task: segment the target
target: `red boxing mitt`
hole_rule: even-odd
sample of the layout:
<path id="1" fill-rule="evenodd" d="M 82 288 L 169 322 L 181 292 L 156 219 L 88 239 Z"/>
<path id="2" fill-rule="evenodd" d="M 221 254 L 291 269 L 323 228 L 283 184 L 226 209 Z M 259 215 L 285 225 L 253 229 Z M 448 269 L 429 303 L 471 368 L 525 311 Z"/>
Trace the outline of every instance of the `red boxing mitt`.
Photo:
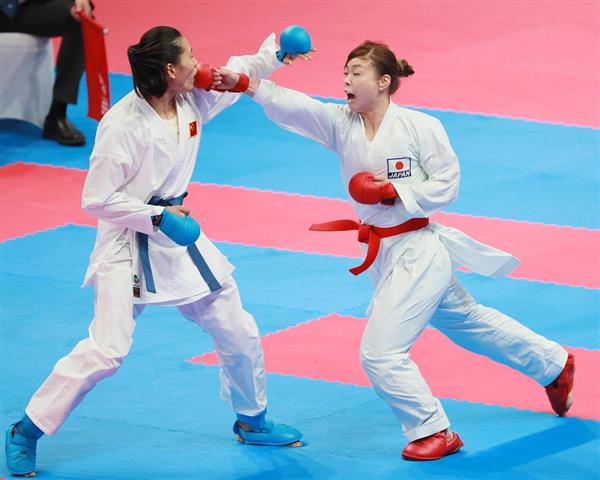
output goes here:
<path id="1" fill-rule="evenodd" d="M 194 81 L 194 87 L 201 89 L 210 90 L 210 87 L 213 85 L 214 81 L 213 69 L 210 64 L 203 63 L 198 66 L 197 72 Z"/>
<path id="2" fill-rule="evenodd" d="M 352 177 L 349 184 L 349 192 L 352 198 L 359 203 L 368 204 L 376 204 L 381 202 L 390 205 L 394 203 L 398 193 L 390 182 L 376 182 L 373 174 L 368 172 L 359 172 Z"/>

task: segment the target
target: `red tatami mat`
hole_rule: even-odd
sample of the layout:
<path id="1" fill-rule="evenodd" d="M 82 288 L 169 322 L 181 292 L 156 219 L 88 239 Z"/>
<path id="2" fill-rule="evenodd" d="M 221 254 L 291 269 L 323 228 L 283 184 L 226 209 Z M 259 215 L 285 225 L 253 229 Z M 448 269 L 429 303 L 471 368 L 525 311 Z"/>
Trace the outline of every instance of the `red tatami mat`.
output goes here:
<path id="1" fill-rule="evenodd" d="M 507 367 L 458 347 L 436 330 L 426 329 L 412 348 L 411 354 L 435 395 L 445 398 L 544 412 L 552 412 L 543 388 L 527 377 Z M 360 365 L 359 356 L 360 339 L 366 323 L 364 319 L 333 314 L 265 336 L 262 340 L 265 356 L 265 365 L 268 372 L 369 387 L 369 382 Z M 577 373 L 573 391 L 575 400 L 569 415 L 581 418 L 600 420 L 600 351 L 577 348 L 567 348 L 575 354 Z M 211 352 L 190 359 L 191 363 L 217 364 L 216 354 Z M 577 382 L 577 378 L 586 380 Z"/>
<path id="2" fill-rule="evenodd" d="M 309 231 L 308 226 L 312 223 L 342 218 L 355 218 L 347 201 L 303 195 L 271 192 L 237 187 L 191 183 L 186 204 L 200 221 L 204 230 L 212 240 L 304 252 L 361 258 L 361 253 L 355 232 L 326 233 Z M 432 218 L 448 226 L 456 227 L 482 241 L 514 254 L 523 262 L 510 277 L 591 288 L 600 288 L 600 272 L 588 266 L 600 264 L 600 231 L 454 214 L 440 213 Z M 95 225 L 95 220 L 81 210 L 81 194 L 85 173 L 81 170 L 17 163 L 0 168 L 2 218 L 12 220 L 0 223 L 0 241 L 71 223 L 78 225 Z M 17 198 L 19 199 L 18 214 L 11 213 Z M 242 216 L 236 214 L 241 211 L 247 212 Z"/>
<path id="3" fill-rule="evenodd" d="M 310 63 L 283 69 L 272 77 L 282 84 L 314 95 L 342 98 L 342 70 L 348 52 L 365 39 L 387 42 L 397 54 L 410 62 L 417 73 L 405 81 L 394 98 L 400 104 L 467 112 L 473 112 L 567 124 L 600 127 L 600 44 L 600 1 L 443 1 L 330 1 L 308 2 L 290 0 L 254 2 L 230 1 L 170 1 L 167 8 L 159 1 L 154 9 L 134 0 L 124 0 L 117 2 L 97 2 L 97 19 L 110 30 L 107 40 L 110 71 L 130 73 L 125 50 L 130 45 L 136 43 L 143 32 L 154 25 L 171 25 L 177 27 L 191 41 L 198 60 L 216 64 L 224 63 L 230 55 L 253 53 L 270 32 L 280 32 L 286 25 L 299 24 L 308 29 L 318 50 Z"/>

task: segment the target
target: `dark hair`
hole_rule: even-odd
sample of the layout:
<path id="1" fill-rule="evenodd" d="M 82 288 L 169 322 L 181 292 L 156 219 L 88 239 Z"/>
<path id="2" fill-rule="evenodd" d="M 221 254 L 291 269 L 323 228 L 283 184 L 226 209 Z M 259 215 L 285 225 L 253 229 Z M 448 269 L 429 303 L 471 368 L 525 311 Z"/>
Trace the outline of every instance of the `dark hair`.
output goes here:
<path id="1" fill-rule="evenodd" d="M 166 26 L 156 26 L 144 33 L 138 43 L 129 47 L 127 53 L 133 76 L 133 85 L 137 95 L 146 99 L 150 97 L 160 97 L 166 92 L 167 86 L 166 65 L 170 63 L 176 64 L 183 50 L 178 42 L 182 35 L 177 29 Z"/>
<path id="2" fill-rule="evenodd" d="M 413 74 L 414 70 L 405 59 L 398 61 L 395 55 L 386 44 L 366 40 L 350 52 L 346 61 L 346 66 L 353 58 L 362 57 L 369 59 L 374 66 L 379 76 L 388 75 L 392 78 L 389 89 L 390 95 L 396 92 L 399 86 L 399 77 L 407 77 Z"/>

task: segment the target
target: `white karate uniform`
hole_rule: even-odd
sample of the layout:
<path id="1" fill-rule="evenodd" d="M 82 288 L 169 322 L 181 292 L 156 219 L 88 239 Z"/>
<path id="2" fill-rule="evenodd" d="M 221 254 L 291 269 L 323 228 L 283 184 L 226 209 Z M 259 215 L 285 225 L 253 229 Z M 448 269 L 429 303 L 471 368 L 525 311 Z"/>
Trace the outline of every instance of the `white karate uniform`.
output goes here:
<path id="1" fill-rule="evenodd" d="M 429 322 L 459 345 L 517 369 L 545 386 L 556 378 L 566 363 L 567 353 L 561 346 L 538 335 L 504 314 L 476 303 L 454 276 L 454 267 L 463 266 L 483 275 L 502 276 L 510 272 L 519 262 L 507 253 L 476 241 L 458 230 L 434 223 L 423 229 L 382 239 L 378 255 L 369 270 L 376 291 L 367 311 L 368 321 L 361 343 L 361 361 L 374 389 L 388 404 L 401 422 L 405 436 L 410 442 L 448 428 L 450 423 L 439 401 L 433 395 L 410 356 L 410 347 Z M 287 129 L 314 140 L 338 154 L 343 185 L 347 190 L 351 177 L 362 171 L 387 174 L 401 199 L 392 206 L 362 204 L 350 199 L 352 206 L 361 222 L 379 227 L 393 227 L 413 218 L 427 217 L 451 203 L 458 195 L 460 175 L 459 163 L 441 123 L 432 116 L 398 106 L 391 102 L 372 142 L 367 142 L 362 118 L 345 105 L 321 102 L 299 92 L 276 86 L 273 82 L 262 80 L 254 98 L 274 122 Z M 335 219 L 315 218 L 315 222 Z M 314 233 L 329 236 L 335 233 Z"/>
<path id="2" fill-rule="evenodd" d="M 231 276 L 233 267 L 203 233 L 195 244 L 222 288 L 212 293 L 193 262 L 186 248 L 177 245 L 152 225 L 151 216 L 160 214 L 164 208 L 146 204 L 152 196 L 168 199 L 182 195 L 186 190 L 194 171 L 203 125 L 240 98 L 241 94 L 212 92 L 196 89 L 191 93 L 177 95 L 178 139 L 148 103 L 131 92 L 110 109 L 99 124 L 83 193 L 83 208 L 98 219 L 97 237 L 83 285 L 95 284 L 95 316 L 89 328 L 89 337 L 79 342 L 71 352 L 57 363 L 50 375 L 33 396 L 25 411 L 44 433 L 53 434 L 88 392 L 99 381 L 115 373 L 130 350 L 136 317 L 142 312 L 145 304 L 176 305 L 185 318 L 198 324 L 212 336 L 221 365 L 222 397 L 231 403 L 236 413 L 256 415 L 266 408 L 265 379 L 263 356 L 259 333 L 253 317 L 242 308 L 236 284 Z M 262 79 L 283 64 L 276 59 L 277 47 L 272 33 L 255 55 L 232 57 L 226 67 Z M 140 264 L 136 232 L 148 234 L 148 252 L 157 293 L 148 292 Z M 192 213 L 202 224 L 202 210 Z M 139 298 L 133 296 L 134 286 L 139 287 Z"/>

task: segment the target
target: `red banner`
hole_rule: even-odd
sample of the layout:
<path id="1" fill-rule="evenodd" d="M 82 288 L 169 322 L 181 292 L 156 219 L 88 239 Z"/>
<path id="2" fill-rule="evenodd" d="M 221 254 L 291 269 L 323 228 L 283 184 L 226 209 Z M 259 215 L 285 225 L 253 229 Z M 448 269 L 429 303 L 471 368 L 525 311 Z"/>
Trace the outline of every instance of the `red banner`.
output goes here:
<path id="1" fill-rule="evenodd" d="M 82 23 L 85 57 L 85 65 L 88 96 L 88 116 L 99 121 L 110 107 L 110 92 L 107 60 L 104 36 L 108 31 L 94 20 L 81 12 L 80 16 Z"/>

